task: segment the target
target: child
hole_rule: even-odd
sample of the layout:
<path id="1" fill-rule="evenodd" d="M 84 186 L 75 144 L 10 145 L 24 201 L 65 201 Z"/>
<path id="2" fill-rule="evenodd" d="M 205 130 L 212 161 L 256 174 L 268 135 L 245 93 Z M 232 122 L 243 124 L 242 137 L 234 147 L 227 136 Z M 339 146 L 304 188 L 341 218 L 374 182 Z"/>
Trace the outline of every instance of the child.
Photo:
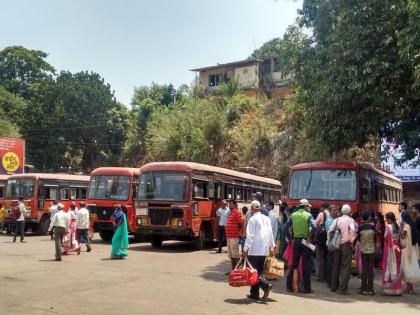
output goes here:
<path id="1" fill-rule="evenodd" d="M 375 227 L 370 221 L 371 216 L 369 211 L 363 210 L 361 214 L 361 218 L 362 220 L 359 226 L 358 235 L 358 239 L 360 243 L 360 248 L 362 263 L 362 284 L 361 289 L 358 293 L 365 295 L 374 295 L 373 285 L 374 275 L 375 253 Z"/>

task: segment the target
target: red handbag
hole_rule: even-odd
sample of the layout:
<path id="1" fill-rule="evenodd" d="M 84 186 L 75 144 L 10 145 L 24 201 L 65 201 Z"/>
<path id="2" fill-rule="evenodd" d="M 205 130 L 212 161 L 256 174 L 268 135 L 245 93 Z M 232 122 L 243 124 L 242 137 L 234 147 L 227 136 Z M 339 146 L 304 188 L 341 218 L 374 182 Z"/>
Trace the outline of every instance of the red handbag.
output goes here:
<path id="1" fill-rule="evenodd" d="M 237 265 L 234 270 L 229 273 L 229 285 L 234 287 L 251 286 L 257 284 L 259 280 L 257 269 L 256 271 L 249 262 L 247 258 L 246 257 L 244 261 L 241 260 Z M 242 268 L 239 268 L 239 266 L 242 262 L 243 264 Z"/>

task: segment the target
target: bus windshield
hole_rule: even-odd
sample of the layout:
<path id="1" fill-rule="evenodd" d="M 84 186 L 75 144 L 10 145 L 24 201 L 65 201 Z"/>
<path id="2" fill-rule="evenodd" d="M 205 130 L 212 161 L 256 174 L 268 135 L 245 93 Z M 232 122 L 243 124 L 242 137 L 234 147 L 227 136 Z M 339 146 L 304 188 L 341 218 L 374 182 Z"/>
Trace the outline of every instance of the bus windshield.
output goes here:
<path id="1" fill-rule="evenodd" d="M 89 190 L 89 199 L 96 199 L 119 200 L 128 200 L 129 196 L 130 186 L 130 176 L 108 175 L 106 176 L 92 176 L 90 181 Z"/>
<path id="2" fill-rule="evenodd" d="M 139 200 L 161 200 L 180 201 L 184 201 L 188 195 L 189 180 L 189 176 L 185 173 L 165 172 L 151 172 L 142 174 L 140 178 L 139 193 Z"/>
<path id="3" fill-rule="evenodd" d="M 34 191 L 34 187 L 35 183 L 34 179 L 10 179 L 7 181 L 6 192 L 5 197 L 21 197 L 28 198 L 32 197 Z"/>
<path id="4" fill-rule="evenodd" d="M 356 172 L 353 170 L 345 170 L 333 169 L 317 170 L 310 169 L 306 170 L 299 170 L 293 171 L 291 177 L 289 185 L 289 199 L 313 199 L 330 200 L 353 201 L 356 199 Z"/>

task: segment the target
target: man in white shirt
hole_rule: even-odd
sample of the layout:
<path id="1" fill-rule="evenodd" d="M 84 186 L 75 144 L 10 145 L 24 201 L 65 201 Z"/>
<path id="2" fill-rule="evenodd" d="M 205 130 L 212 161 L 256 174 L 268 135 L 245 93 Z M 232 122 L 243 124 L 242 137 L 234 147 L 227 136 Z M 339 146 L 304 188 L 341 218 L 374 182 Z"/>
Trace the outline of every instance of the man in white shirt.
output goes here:
<path id="1" fill-rule="evenodd" d="M 67 213 L 63 211 L 64 205 L 60 203 L 57 206 L 59 211 L 54 215 L 51 221 L 48 231 L 50 234 L 54 228 L 55 250 L 55 260 L 60 261 L 62 260 L 61 255 L 62 257 L 62 240 L 64 236 L 68 231 L 69 227 L 69 217 Z"/>
<path id="2" fill-rule="evenodd" d="M 58 211 L 57 205 L 57 201 L 55 200 L 53 200 L 53 204 L 51 205 L 49 209 L 50 217 L 50 221 L 51 221 L 53 217 Z M 53 236 L 51 234 L 51 240 L 53 240 Z"/>
<path id="3" fill-rule="evenodd" d="M 217 253 L 221 253 L 222 251 L 223 242 L 225 241 L 226 237 L 225 231 L 225 227 L 227 220 L 227 218 L 230 212 L 227 201 L 223 199 L 222 203 L 222 207 L 218 209 L 217 208 L 216 215 L 219 219 L 218 221 L 219 241 L 219 245 Z"/>
<path id="4" fill-rule="evenodd" d="M 90 240 L 88 236 L 89 224 L 90 226 L 89 212 L 86 208 L 85 206 L 86 206 L 85 202 L 81 201 L 80 204 L 80 208 L 76 213 L 76 238 L 79 244 L 80 244 L 81 239 L 82 235 L 87 248 L 87 252 L 90 252 L 91 250 Z"/>
<path id="5" fill-rule="evenodd" d="M 252 266 L 258 271 L 259 279 L 259 283 L 251 287 L 248 297 L 255 300 L 259 300 L 259 289 L 261 288 L 264 292 L 263 298 L 269 297 L 268 296 L 272 286 L 263 276 L 263 272 L 265 260 L 268 254 L 273 255 L 275 244 L 270 220 L 267 216 L 260 213 L 260 201 L 254 200 L 251 204 L 251 208 L 252 216 L 247 224 L 246 237 L 245 243 L 242 254 L 243 258 L 247 257 Z"/>
<path id="6" fill-rule="evenodd" d="M 16 222 L 15 234 L 14 235 L 13 242 L 16 242 L 16 238 L 20 233 L 20 242 L 23 242 L 24 238 L 25 222 L 26 208 L 24 204 L 24 199 L 25 198 L 21 197 L 19 199 L 18 206 Z"/>

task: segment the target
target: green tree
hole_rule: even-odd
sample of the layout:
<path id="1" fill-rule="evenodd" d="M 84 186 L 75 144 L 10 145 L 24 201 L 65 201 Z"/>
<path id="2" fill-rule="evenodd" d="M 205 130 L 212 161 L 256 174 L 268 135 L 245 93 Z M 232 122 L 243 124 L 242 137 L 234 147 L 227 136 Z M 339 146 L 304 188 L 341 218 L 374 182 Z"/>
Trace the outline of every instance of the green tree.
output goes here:
<path id="1" fill-rule="evenodd" d="M 53 171 L 65 170 L 89 172 L 94 168 L 104 164 L 117 164 L 126 140 L 128 111 L 124 106 L 116 102 L 108 84 L 96 73 L 82 72 L 74 74 L 67 72 L 61 72 L 55 81 L 41 83 L 34 92 L 34 96 L 25 116 L 25 123 L 21 126 L 29 147 L 28 155 L 33 164 L 39 169 Z"/>
<path id="2" fill-rule="evenodd" d="M 166 107 L 173 103 L 181 103 L 185 97 L 183 90 L 184 89 L 176 90 L 172 84 L 160 85 L 152 82 L 151 86 L 142 86 L 134 88 L 134 94 L 131 101 L 132 109 L 130 116 L 130 129 L 122 160 L 131 164 L 140 162 L 144 157 L 146 153 L 146 136 L 148 124 L 153 113 L 161 107 Z"/>
<path id="3" fill-rule="evenodd" d="M 49 63 L 45 61 L 47 55 L 45 52 L 38 50 L 30 50 L 21 46 L 9 46 L 0 51 L 0 85 L 2 85 L 10 92 L 16 95 L 26 98 L 30 97 L 30 86 L 35 83 L 38 83 L 53 76 L 54 72 L 54 68 Z"/>
<path id="4" fill-rule="evenodd" d="M 418 29 L 418 6 L 415 1 L 398 1 L 388 0 L 379 2 L 371 0 L 363 1 L 341 1 L 305 0 L 301 12 L 302 26 L 310 30 L 311 38 L 305 44 L 303 52 L 298 56 L 294 72 L 296 83 L 300 86 L 299 101 L 304 105 L 309 120 L 308 133 L 312 139 L 316 139 L 332 154 L 350 148 L 355 145 L 360 147 L 367 143 L 372 137 L 379 138 L 379 136 L 396 137 L 404 144 L 406 158 L 412 158 L 415 148 L 420 146 L 419 139 L 420 129 L 419 94 L 416 88 L 416 63 L 411 54 L 418 49 L 417 33 L 413 35 L 409 30 Z"/>

